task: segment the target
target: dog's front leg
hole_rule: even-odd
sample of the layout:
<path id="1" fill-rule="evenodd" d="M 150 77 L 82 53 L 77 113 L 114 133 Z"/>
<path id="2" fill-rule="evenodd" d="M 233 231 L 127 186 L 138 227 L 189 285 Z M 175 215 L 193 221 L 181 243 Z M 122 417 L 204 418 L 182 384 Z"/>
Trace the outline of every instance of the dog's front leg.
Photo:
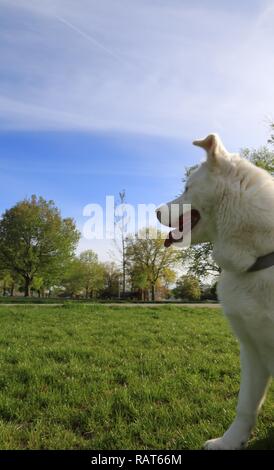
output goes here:
<path id="1" fill-rule="evenodd" d="M 204 448 L 211 450 L 225 450 L 240 449 L 244 447 L 250 435 L 252 429 L 256 421 L 257 414 L 263 402 L 269 378 L 269 373 L 261 362 L 260 358 L 255 349 L 249 344 L 241 344 L 241 383 L 237 409 L 237 414 L 233 423 L 221 438 L 213 439 L 206 442 Z"/>

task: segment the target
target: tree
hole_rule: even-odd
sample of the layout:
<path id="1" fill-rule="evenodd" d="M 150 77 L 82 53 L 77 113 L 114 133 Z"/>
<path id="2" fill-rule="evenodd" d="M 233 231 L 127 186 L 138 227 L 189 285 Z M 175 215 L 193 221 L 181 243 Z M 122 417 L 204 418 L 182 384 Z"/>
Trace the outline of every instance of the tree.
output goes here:
<path id="1" fill-rule="evenodd" d="M 37 198 L 34 194 L 30 199 L 26 199 L 18 203 L 13 207 L 5 212 L 0 223 L 0 258 L 2 266 L 13 271 L 21 276 L 24 280 L 24 288 L 25 296 L 28 297 L 30 293 L 30 288 L 35 276 L 50 276 L 54 280 L 58 278 L 64 270 L 66 265 L 72 257 L 80 235 L 76 229 L 74 221 L 70 218 L 62 219 L 59 211 L 53 201 L 47 201 L 41 197 Z"/>
<path id="2" fill-rule="evenodd" d="M 7 295 L 8 290 L 9 291 L 11 292 L 13 288 L 14 282 L 14 280 L 10 272 L 6 270 L 4 270 L 1 274 L 1 278 L 0 283 L 2 290 L 2 294 L 3 296 Z"/>
<path id="3" fill-rule="evenodd" d="M 43 277 L 39 276 L 34 276 L 32 283 L 31 288 L 33 291 L 37 291 L 39 299 L 41 296 L 41 292 L 43 296 L 44 285 L 44 281 Z"/>
<path id="4" fill-rule="evenodd" d="M 201 290 L 199 280 L 197 277 L 188 275 L 184 275 L 177 281 L 176 286 L 176 287 L 173 292 L 175 297 L 175 298 L 191 300 L 200 300 L 201 294 Z"/>
<path id="5" fill-rule="evenodd" d="M 138 275 L 143 289 L 144 286 L 150 290 L 151 294 L 151 299 L 155 301 L 155 290 L 157 282 L 161 279 L 163 279 L 167 269 L 171 269 L 178 261 L 179 257 L 177 250 L 171 247 L 167 250 L 164 246 L 164 242 L 161 236 L 161 232 L 155 230 L 151 228 L 142 229 L 137 235 L 126 238 L 126 251 L 128 270 L 131 275 L 133 284 L 136 283 L 137 275 Z"/>
<path id="6" fill-rule="evenodd" d="M 183 265 L 187 270 L 187 274 L 196 276 L 200 279 L 205 279 L 209 277 L 214 277 L 218 276 L 220 272 L 220 268 L 215 262 L 212 256 L 212 244 L 210 243 L 201 244 L 192 246 L 186 250 L 182 251 L 181 255 L 182 257 Z"/>
<path id="7" fill-rule="evenodd" d="M 203 284 L 201 287 L 201 299 L 204 300 L 213 300 L 213 301 L 217 300 L 217 283 L 216 281 L 211 284 Z"/>
<path id="8" fill-rule="evenodd" d="M 141 266 L 137 264 L 132 263 L 130 271 L 130 273 L 132 289 L 138 293 L 137 297 L 144 301 L 149 299 L 149 294 L 148 296 L 149 288 L 149 279 L 148 272 L 146 269 L 144 272 L 143 266 Z"/>
<path id="9" fill-rule="evenodd" d="M 269 172 L 269 173 L 274 174 L 274 152 L 270 150 L 267 146 L 263 146 L 258 149 L 256 149 L 258 150 L 245 148 L 241 150 L 241 155 L 242 157 L 247 159 L 252 163 L 259 167 L 264 169 Z M 274 144 L 274 135 L 273 137 L 273 146 Z"/>
<path id="10" fill-rule="evenodd" d="M 63 287 L 64 287 L 68 296 L 73 297 L 81 295 L 84 291 L 85 281 L 85 269 L 83 263 L 79 260 L 81 259 L 74 257 L 67 266 L 63 277 L 61 282 Z"/>
<path id="11" fill-rule="evenodd" d="M 169 287 L 171 283 L 172 285 L 175 281 L 177 276 L 176 277 L 176 272 L 168 266 L 164 269 L 159 280 L 162 287 L 166 288 L 167 290 Z"/>
<path id="12" fill-rule="evenodd" d="M 103 289 L 104 285 L 105 275 L 105 270 L 103 264 L 99 263 L 97 254 L 90 250 L 86 250 L 80 254 L 79 259 L 82 265 L 85 294 L 86 298 L 93 297 L 97 295 L 99 291 Z"/>
<path id="13" fill-rule="evenodd" d="M 118 275 L 116 265 L 113 263 L 99 263 L 97 254 L 90 250 L 86 250 L 80 254 L 80 256 L 72 259 L 65 272 L 62 281 L 62 285 L 65 289 L 67 295 L 72 297 L 79 296 L 85 296 L 85 298 L 93 298 L 99 295 L 106 296 L 115 296 L 114 290 L 118 297 L 118 283 L 120 271 Z"/>
<path id="14" fill-rule="evenodd" d="M 125 297 L 126 289 L 127 264 L 126 255 L 126 237 L 127 227 L 128 219 L 127 221 L 126 202 L 126 194 L 125 190 L 119 191 L 119 208 L 121 212 L 120 217 L 115 217 L 115 226 L 118 230 L 121 237 L 115 238 L 115 243 L 119 253 L 121 257 L 122 284 L 122 297 Z M 117 210 L 117 204 L 116 207 Z"/>
<path id="15" fill-rule="evenodd" d="M 107 298 L 112 298 L 119 297 L 120 283 L 120 278 L 121 274 L 120 270 L 117 265 L 113 262 L 106 262 L 108 263 L 104 263 L 104 281 L 105 285 L 104 289 L 101 293 L 102 297 Z"/>
<path id="16" fill-rule="evenodd" d="M 274 132 L 273 134 L 274 128 L 274 122 L 270 123 L 270 138 L 268 140 L 268 144 L 271 144 L 269 145 L 274 146 Z"/>

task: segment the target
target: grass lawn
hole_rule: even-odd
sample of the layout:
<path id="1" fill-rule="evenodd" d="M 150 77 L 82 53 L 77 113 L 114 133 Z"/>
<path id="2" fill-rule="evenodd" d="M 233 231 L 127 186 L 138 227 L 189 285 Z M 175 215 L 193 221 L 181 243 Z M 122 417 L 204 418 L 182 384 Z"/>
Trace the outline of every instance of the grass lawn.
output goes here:
<path id="1" fill-rule="evenodd" d="M 97 305 L 67 305 L 63 307 L 16 306 L 12 307 L 0 306 L 0 449 L 199 449 L 205 440 L 221 435 L 233 418 L 239 384 L 239 357 L 238 346 L 221 314 L 219 309 L 189 308 L 180 306 L 132 307 Z M 253 448 L 274 449 L 273 406 L 274 390 L 272 386 L 249 447 Z"/>

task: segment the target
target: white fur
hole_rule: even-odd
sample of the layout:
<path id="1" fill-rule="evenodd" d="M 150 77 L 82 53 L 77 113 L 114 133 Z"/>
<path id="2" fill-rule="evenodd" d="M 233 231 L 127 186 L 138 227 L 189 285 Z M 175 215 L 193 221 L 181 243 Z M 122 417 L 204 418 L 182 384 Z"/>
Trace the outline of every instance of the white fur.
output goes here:
<path id="1" fill-rule="evenodd" d="M 201 219 L 192 231 L 192 244 L 208 241 L 214 242 L 213 256 L 222 269 L 218 287 L 218 296 L 233 330 L 240 342 L 241 358 L 241 383 L 236 416 L 235 420 L 222 437 L 208 441 L 205 445 L 205 449 L 239 449 L 245 446 L 256 420 L 257 414 L 263 401 L 270 377 L 274 375 L 274 266 L 260 271 L 247 273 L 247 269 L 253 264 L 258 257 L 274 251 L 274 180 L 267 172 L 253 165 L 239 156 L 228 153 L 224 148 L 218 136 L 213 134 L 205 140 L 193 142 L 207 150 L 207 160 L 191 174 L 187 183 L 188 189 L 182 196 L 169 204 L 177 203 L 181 206 L 190 202 L 193 208 L 199 210 Z M 163 213 L 162 223 L 169 225 L 163 206 L 157 210 Z M 175 220 L 170 224 L 176 226 Z"/>

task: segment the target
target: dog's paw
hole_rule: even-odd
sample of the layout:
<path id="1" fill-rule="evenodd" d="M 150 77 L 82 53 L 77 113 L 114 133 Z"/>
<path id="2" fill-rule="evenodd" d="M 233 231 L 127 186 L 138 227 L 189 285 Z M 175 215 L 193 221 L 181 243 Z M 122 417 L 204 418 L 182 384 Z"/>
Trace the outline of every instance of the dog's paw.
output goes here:
<path id="1" fill-rule="evenodd" d="M 245 446 L 245 442 L 242 442 L 238 444 L 233 443 L 226 440 L 222 437 L 221 438 L 217 438 L 215 439 L 209 440 L 205 443 L 203 448 L 206 450 L 239 450 L 244 448 Z"/>
<path id="2" fill-rule="evenodd" d="M 222 438 L 215 438 L 217 439 L 213 439 L 206 441 L 206 442 L 203 447 L 206 450 L 226 450 L 226 447 L 224 443 Z"/>

